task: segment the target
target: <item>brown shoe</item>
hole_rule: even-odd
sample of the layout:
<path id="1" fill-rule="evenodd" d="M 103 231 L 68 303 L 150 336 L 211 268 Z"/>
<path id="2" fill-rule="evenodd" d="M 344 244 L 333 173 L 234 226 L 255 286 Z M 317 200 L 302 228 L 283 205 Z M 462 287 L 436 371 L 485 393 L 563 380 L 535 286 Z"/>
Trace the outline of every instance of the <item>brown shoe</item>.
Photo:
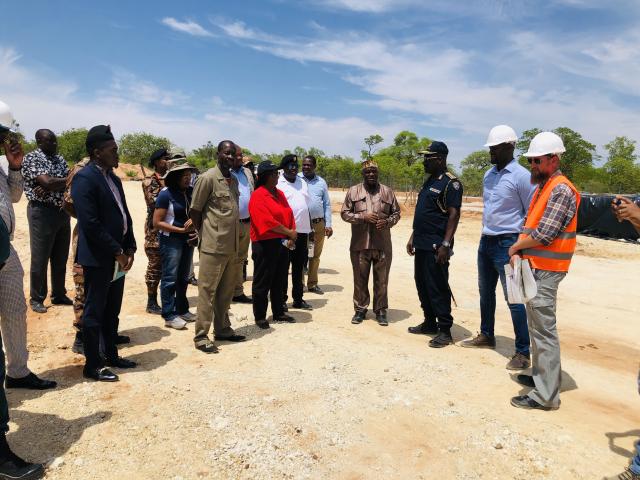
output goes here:
<path id="1" fill-rule="evenodd" d="M 461 347 L 474 348 L 490 348 L 492 349 L 496 347 L 495 337 L 490 337 L 481 333 L 479 333 L 475 338 L 461 342 Z"/>
<path id="2" fill-rule="evenodd" d="M 530 361 L 529 357 L 517 352 L 511 359 L 506 366 L 506 369 L 511 370 L 524 370 L 530 367 Z"/>

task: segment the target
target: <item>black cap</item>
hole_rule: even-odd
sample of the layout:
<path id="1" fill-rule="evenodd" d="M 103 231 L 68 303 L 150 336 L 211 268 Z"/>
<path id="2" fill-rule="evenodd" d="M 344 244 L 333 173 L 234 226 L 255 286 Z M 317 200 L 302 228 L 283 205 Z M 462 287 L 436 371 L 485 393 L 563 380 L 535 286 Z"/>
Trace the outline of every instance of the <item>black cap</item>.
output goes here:
<path id="1" fill-rule="evenodd" d="M 149 159 L 149 166 L 153 168 L 155 166 L 155 162 L 160 159 L 165 158 L 163 157 L 167 156 L 168 152 L 166 148 L 162 148 L 158 149 L 152 153 Z"/>
<path id="2" fill-rule="evenodd" d="M 260 162 L 257 168 L 257 174 L 258 176 L 264 173 L 278 170 L 278 168 L 273 162 L 269 160 L 265 160 L 265 161 Z"/>
<path id="3" fill-rule="evenodd" d="M 281 160 L 279 168 L 282 169 L 286 168 L 287 164 L 298 162 L 298 158 L 297 155 L 293 154 L 286 154 Z"/>
<path id="4" fill-rule="evenodd" d="M 443 142 L 437 141 L 433 141 L 430 145 L 427 150 L 423 151 L 419 151 L 418 153 L 427 156 L 441 155 L 446 157 L 449 153 L 447 145 Z"/>
<path id="5" fill-rule="evenodd" d="M 109 125 L 99 125 L 91 128 L 88 133 L 86 140 L 86 148 L 88 153 L 91 154 L 94 149 L 98 147 L 101 143 L 112 140 L 115 140 Z"/>

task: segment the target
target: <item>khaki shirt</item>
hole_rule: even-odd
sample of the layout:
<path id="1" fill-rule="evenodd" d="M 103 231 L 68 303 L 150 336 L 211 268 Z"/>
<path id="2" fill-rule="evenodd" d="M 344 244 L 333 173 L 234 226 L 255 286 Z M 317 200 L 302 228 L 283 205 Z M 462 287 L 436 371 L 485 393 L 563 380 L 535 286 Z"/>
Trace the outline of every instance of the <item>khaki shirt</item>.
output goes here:
<path id="1" fill-rule="evenodd" d="M 220 169 L 216 166 L 208 170 L 197 178 L 192 197 L 191 208 L 202 213 L 202 224 L 200 232 L 200 250 L 205 253 L 230 255 L 238 253 L 239 233 L 239 209 L 238 205 L 239 195 L 237 180 L 232 176 L 228 179 L 224 177 Z"/>
<path id="2" fill-rule="evenodd" d="M 341 212 L 342 219 L 351 224 L 352 234 L 350 250 L 355 251 L 371 249 L 392 252 L 390 229 L 400 220 L 400 208 L 393 191 L 387 186 L 380 184 L 378 190 L 372 193 L 368 192 L 362 183 L 349 188 Z M 379 219 L 385 219 L 387 224 L 385 228 L 378 230 L 375 224 L 366 223 L 363 218 L 364 213 L 376 213 Z"/>

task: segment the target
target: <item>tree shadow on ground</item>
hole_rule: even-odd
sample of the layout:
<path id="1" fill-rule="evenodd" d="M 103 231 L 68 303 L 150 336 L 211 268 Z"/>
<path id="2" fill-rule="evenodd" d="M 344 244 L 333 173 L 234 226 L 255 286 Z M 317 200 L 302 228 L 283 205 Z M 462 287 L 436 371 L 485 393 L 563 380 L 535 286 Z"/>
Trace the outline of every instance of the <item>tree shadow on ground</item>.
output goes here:
<path id="1" fill-rule="evenodd" d="M 288 313 L 291 316 L 296 319 L 296 323 L 308 323 L 314 320 L 312 318 L 312 313 L 306 311 L 294 309 L 290 309 Z M 278 325 L 286 325 L 286 322 L 274 322 Z M 272 322 L 272 320 L 269 321 Z"/>
<path id="2" fill-rule="evenodd" d="M 82 436 L 85 430 L 93 426 L 109 421 L 113 413 L 109 411 L 99 411 L 86 416 L 69 420 L 61 418 L 57 415 L 38 413 L 20 410 L 11 410 L 11 420 L 19 425 L 19 431 L 11 432 L 7 435 L 12 448 L 18 455 L 31 461 L 36 461 L 42 463 L 48 463 L 53 459 L 64 455 Z"/>
<path id="3" fill-rule="evenodd" d="M 152 325 L 151 326 L 137 327 L 118 332 L 123 335 L 127 335 L 131 337 L 131 343 L 119 345 L 118 350 L 132 346 L 143 345 L 154 343 L 159 341 L 164 337 L 171 335 L 167 330 L 158 326 Z M 155 316 L 159 322 L 165 321 L 159 316 Z"/>
<path id="4" fill-rule="evenodd" d="M 458 342 L 463 339 L 465 339 L 471 336 L 471 331 L 470 331 L 466 328 L 458 324 L 454 323 L 451 329 L 451 333 L 453 338 L 453 341 L 457 343 Z"/>
<path id="5" fill-rule="evenodd" d="M 625 432 L 619 433 L 613 432 L 609 432 L 605 433 L 606 438 L 607 437 L 610 450 L 615 453 L 626 458 L 630 458 L 634 456 L 636 452 L 628 450 L 615 444 L 616 439 L 620 438 L 631 437 L 635 438 L 640 439 L 640 429 L 636 429 Z"/>
<path id="6" fill-rule="evenodd" d="M 575 380 L 570 374 L 563 370 L 562 369 L 561 376 L 561 384 L 560 391 L 561 393 L 570 391 L 574 390 L 578 388 L 577 384 Z M 513 381 L 517 383 L 517 376 L 520 374 L 532 375 L 530 369 L 528 370 L 511 374 L 509 375 Z M 523 385 L 518 395 L 526 395 L 532 389 Z"/>
<path id="7" fill-rule="evenodd" d="M 243 335 L 247 337 L 247 341 L 254 340 L 258 339 L 266 335 L 274 332 L 274 328 L 265 329 L 261 329 L 254 323 L 249 325 L 245 325 L 234 329 L 236 334 Z M 215 343 L 225 345 L 238 344 L 240 345 L 247 342 L 232 342 L 220 340 L 216 340 Z M 274 323 L 269 321 L 271 327 Z"/>

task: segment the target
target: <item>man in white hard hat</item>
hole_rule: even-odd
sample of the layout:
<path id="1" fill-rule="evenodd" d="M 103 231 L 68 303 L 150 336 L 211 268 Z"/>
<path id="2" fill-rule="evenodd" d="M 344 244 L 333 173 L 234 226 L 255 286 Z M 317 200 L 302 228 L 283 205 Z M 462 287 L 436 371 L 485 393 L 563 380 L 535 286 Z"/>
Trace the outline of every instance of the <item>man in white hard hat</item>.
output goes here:
<path id="1" fill-rule="evenodd" d="M 531 182 L 537 185 L 520 238 L 509 250 L 510 258 L 518 254 L 530 262 L 536 282 L 537 295 L 526 304 L 527 315 L 532 346 L 532 376 L 518 375 L 517 382 L 533 388 L 527 394 L 511 398 L 511 404 L 519 408 L 549 410 L 556 409 L 560 406 L 561 365 L 559 341 L 556 324 L 556 302 L 559 283 L 567 275 L 576 244 L 577 214 L 580 196 L 574 185 L 560 172 L 560 158 L 565 149 L 562 139 L 552 132 L 541 132 L 533 138 L 525 155 L 531 166 Z"/>
<path id="2" fill-rule="evenodd" d="M 475 338 L 462 342 L 462 347 L 481 348 L 495 348 L 496 344 L 494 333 L 496 301 L 496 287 L 499 279 L 506 301 L 507 297 L 506 277 L 504 267 L 509 261 L 509 249 L 517 240 L 535 188 L 530 182 L 531 174 L 514 159 L 514 152 L 517 136 L 514 130 L 506 125 L 499 125 L 491 129 L 485 147 L 489 147 L 491 162 L 494 166 L 485 173 L 483 181 L 483 227 L 477 255 L 481 322 L 480 332 Z M 508 370 L 522 370 L 530 367 L 530 343 L 525 306 L 521 304 L 508 304 L 515 334 L 515 353 L 506 366 Z"/>
<path id="3" fill-rule="evenodd" d="M 48 388 L 55 387 L 56 383 L 39 379 L 26 367 L 28 355 L 26 344 L 26 302 L 23 289 L 23 270 L 15 249 L 10 244 L 8 257 L 0 269 L 0 329 L 2 338 L 0 342 L 0 478 L 25 479 L 34 479 L 41 478 L 44 472 L 43 465 L 27 463 L 11 451 L 6 439 L 9 417 L 8 406 L 4 388 L 5 382 L 5 356 L 2 348 L 3 342 L 7 349 L 8 373 L 20 378 L 6 378 L 7 387 L 16 386 L 31 388 Z M 24 154 L 15 134 L 15 122 L 8 106 L 0 101 L 0 146 L 4 152 L 7 162 L 7 171 L 4 165 L 0 169 L 0 216 L 6 227 L 7 233 L 12 240 L 15 227 L 15 216 L 12 203 L 18 201 L 22 194 L 23 179 L 20 171 Z"/>

